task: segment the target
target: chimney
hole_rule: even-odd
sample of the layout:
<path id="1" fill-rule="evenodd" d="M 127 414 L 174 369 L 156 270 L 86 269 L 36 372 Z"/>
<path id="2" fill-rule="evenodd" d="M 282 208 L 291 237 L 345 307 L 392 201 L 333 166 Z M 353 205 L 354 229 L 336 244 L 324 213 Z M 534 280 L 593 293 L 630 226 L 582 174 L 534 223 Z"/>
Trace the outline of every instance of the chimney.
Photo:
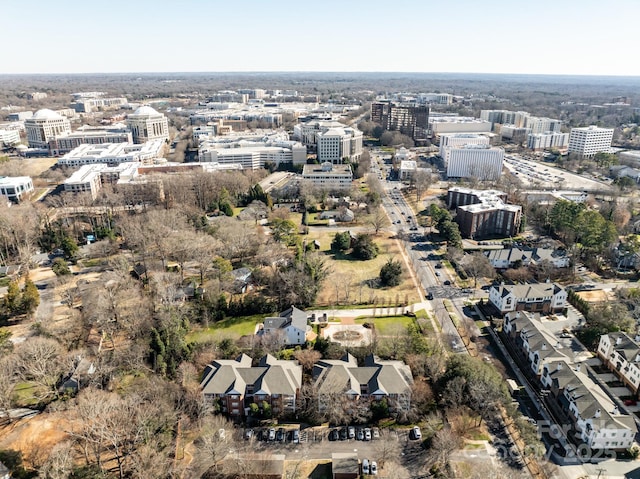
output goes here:
<path id="1" fill-rule="evenodd" d="M 577 372 L 580 372 L 581 370 L 581 365 L 579 364 L 577 364 L 575 368 L 576 373 Z"/>
<path id="2" fill-rule="evenodd" d="M 547 350 L 547 344 L 545 343 L 543 343 L 541 347 L 541 348 L 543 351 Z"/>
<path id="3" fill-rule="evenodd" d="M 562 367 L 562 362 L 558 362 L 557 365 L 556 370 L 558 371 L 562 370 L 563 366 Z"/>
<path id="4" fill-rule="evenodd" d="M 601 410 L 599 409 L 598 409 L 595 411 L 594 418 L 600 418 L 601 414 Z"/>
<path id="5" fill-rule="evenodd" d="M 622 343 L 622 337 L 620 336 L 619 335 L 616 339 L 616 343 L 614 344 L 619 345 Z"/>

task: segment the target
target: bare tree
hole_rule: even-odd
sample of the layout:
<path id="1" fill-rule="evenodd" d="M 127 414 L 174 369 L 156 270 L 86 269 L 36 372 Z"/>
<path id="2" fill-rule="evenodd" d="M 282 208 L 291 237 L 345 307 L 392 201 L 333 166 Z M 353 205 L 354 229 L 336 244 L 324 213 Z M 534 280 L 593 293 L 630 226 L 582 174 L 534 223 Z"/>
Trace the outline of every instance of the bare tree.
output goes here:
<path id="1" fill-rule="evenodd" d="M 384 228 L 390 225 L 389 220 L 383 208 L 377 205 L 372 213 L 368 218 L 368 222 L 372 227 L 376 235 Z"/>
<path id="2" fill-rule="evenodd" d="M 460 264 L 466 274 L 474 279 L 474 288 L 477 287 L 477 280 L 479 277 L 492 278 L 495 276 L 495 270 L 487 257 L 481 252 L 477 252 L 470 255 L 464 256 Z"/>
<path id="3" fill-rule="evenodd" d="M 34 394 L 35 399 L 42 400 L 57 395 L 57 386 L 64 372 L 68 370 L 69 364 L 66 360 L 66 356 L 60 344 L 51 338 L 37 337 L 24 342 L 16 347 L 15 352 L 16 369 L 18 374 L 22 379 L 35 385 Z"/>
<path id="4" fill-rule="evenodd" d="M 416 200 L 419 202 L 423 194 L 427 191 L 433 182 L 434 179 L 432 173 L 424 169 L 418 169 L 414 174 L 412 180 L 414 184 L 416 192 Z"/>
<path id="5" fill-rule="evenodd" d="M 375 442 L 374 446 L 374 450 L 378 459 L 381 468 L 386 468 L 390 461 L 400 457 L 401 447 L 397 437 L 391 434 L 388 430 L 385 429 L 380 432 L 380 440 Z"/>

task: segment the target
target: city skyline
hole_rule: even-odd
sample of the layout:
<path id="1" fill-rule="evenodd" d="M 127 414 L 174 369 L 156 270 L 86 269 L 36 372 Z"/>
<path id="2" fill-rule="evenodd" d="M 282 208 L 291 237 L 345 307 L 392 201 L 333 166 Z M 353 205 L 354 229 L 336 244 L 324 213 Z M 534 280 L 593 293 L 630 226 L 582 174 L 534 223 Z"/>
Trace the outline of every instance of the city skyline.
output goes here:
<path id="1" fill-rule="evenodd" d="M 18 45 L 13 54 L 6 55 L 0 67 L 0 74 L 39 73 L 206 72 L 365 72 L 484 73 L 640 76 L 640 65 L 626 52 L 634 43 L 634 21 L 640 14 L 640 3 L 629 0 L 613 0 L 606 10 L 595 0 L 539 1 L 534 4 L 502 0 L 479 2 L 460 0 L 438 3 L 432 1 L 398 0 L 390 4 L 380 0 L 345 2 L 330 0 L 302 9 L 297 1 L 281 0 L 265 5 L 255 0 L 247 0 L 231 3 L 186 1 L 178 6 L 163 0 L 130 2 L 115 0 L 109 3 L 68 1 L 63 5 L 37 0 L 30 3 L 39 14 L 28 18 L 22 2 L 10 0 L 4 6 L 4 35 Z"/>

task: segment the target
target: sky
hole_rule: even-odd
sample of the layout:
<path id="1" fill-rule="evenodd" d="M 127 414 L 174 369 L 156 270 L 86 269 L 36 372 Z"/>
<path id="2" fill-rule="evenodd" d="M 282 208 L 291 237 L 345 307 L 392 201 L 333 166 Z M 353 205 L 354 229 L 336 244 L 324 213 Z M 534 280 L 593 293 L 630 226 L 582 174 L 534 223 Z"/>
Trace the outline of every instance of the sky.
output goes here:
<path id="1" fill-rule="evenodd" d="M 640 76 L 640 62 L 635 51 L 638 42 L 637 23 L 640 16 L 640 0 L 320 0 L 315 2 L 302 0 L 58 0 L 2 0 L 0 30 L 4 44 L 0 73 L 223 72 L 284 71 L 517 73 L 528 74 L 623 75 Z"/>

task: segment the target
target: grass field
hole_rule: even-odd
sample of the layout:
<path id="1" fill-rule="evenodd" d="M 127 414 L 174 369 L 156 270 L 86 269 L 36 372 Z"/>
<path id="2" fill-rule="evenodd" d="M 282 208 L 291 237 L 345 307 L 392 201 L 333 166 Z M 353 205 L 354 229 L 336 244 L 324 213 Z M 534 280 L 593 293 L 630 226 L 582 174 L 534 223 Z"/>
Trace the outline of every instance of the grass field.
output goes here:
<path id="1" fill-rule="evenodd" d="M 187 336 L 187 341 L 197 343 L 204 343 L 220 339 L 229 337 L 237 339 L 245 335 L 253 334 L 256 324 L 263 321 L 266 315 L 254 315 L 254 316 L 230 318 L 215 323 L 207 328 L 194 328 Z"/>
<path id="2" fill-rule="evenodd" d="M 341 253 L 335 254 L 330 249 L 331 241 L 337 232 L 348 230 L 348 228 L 331 228 L 326 230 L 318 228 L 313 230 L 306 237 L 308 241 L 318 240 L 320 244 L 320 253 L 323 254 L 331 271 L 316 301 L 317 307 L 358 303 L 379 304 L 411 303 L 419 301 L 420 299 L 402 258 L 399 243 L 388 233 L 381 233 L 373 239 L 379 247 L 380 252 L 377 258 L 366 261 L 357 260 L 346 254 Z M 381 268 L 389 258 L 401 261 L 404 269 L 403 280 L 399 286 L 391 288 L 384 288 L 374 287 Z"/>
<path id="3" fill-rule="evenodd" d="M 409 326 L 413 324 L 414 318 L 402 315 L 400 316 L 394 316 L 373 318 L 369 317 L 365 318 L 360 318 L 355 320 L 356 324 L 373 323 L 378 334 L 383 336 L 395 334 L 399 328 L 405 329 Z"/>

